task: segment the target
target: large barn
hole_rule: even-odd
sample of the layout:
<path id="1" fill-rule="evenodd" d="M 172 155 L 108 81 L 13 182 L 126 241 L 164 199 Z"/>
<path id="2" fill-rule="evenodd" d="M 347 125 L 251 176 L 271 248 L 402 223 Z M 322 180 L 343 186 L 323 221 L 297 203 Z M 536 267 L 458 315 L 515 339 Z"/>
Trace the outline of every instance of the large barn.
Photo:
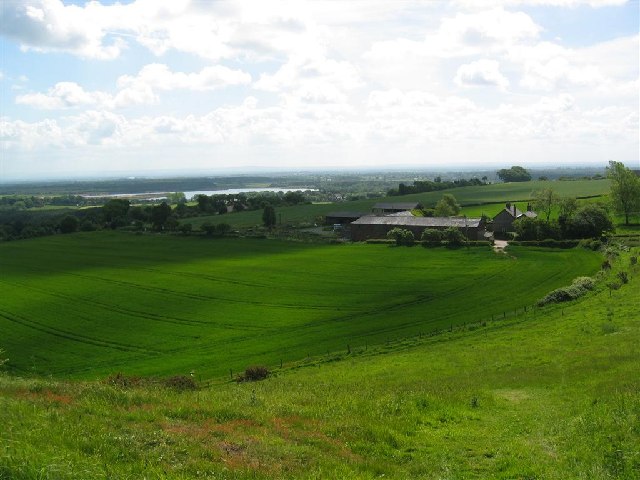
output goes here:
<path id="1" fill-rule="evenodd" d="M 433 229 L 444 230 L 451 227 L 457 228 L 471 240 L 483 240 L 485 232 L 485 223 L 483 219 L 479 218 L 447 217 L 426 217 L 404 216 L 376 216 L 370 215 L 361 218 L 351 223 L 351 239 L 354 241 L 362 241 L 375 238 L 386 238 L 387 232 L 397 227 L 410 230 L 418 240 L 426 228 Z"/>

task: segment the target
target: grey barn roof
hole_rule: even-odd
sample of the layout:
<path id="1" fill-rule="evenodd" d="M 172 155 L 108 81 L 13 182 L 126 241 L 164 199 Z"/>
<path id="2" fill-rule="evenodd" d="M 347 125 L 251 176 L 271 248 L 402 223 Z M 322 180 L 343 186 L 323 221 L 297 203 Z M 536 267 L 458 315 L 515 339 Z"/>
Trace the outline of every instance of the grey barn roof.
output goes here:
<path id="1" fill-rule="evenodd" d="M 468 227 L 472 228 L 480 226 L 481 218 L 448 217 L 419 217 L 397 216 L 365 216 L 351 223 L 358 225 L 389 225 L 401 227 L 404 226 L 412 226 L 428 228 L 447 227 L 456 227 L 461 228 Z"/>
<path id="2" fill-rule="evenodd" d="M 331 212 L 326 214 L 325 217 L 346 218 L 360 217 L 365 216 L 369 214 L 368 212 L 364 212 L 344 211 L 339 211 L 337 212 Z"/>
<path id="3" fill-rule="evenodd" d="M 391 203 L 377 203 L 372 207 L 375 209 L 393 209 L 397 210 L 401 209 L 405 210 L 409 210 L 417 208 L 420 204 L 417 202 Z"/>

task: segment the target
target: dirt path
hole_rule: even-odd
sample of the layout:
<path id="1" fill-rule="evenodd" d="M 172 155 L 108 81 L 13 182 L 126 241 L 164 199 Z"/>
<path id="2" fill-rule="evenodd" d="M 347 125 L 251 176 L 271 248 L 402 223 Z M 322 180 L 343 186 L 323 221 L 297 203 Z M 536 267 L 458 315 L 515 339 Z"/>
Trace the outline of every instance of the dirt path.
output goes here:
<path id="1" fill-rule="evenodd" d="M 494 240 L 494 244 L 493 247 L 495 252 L 500 253 L 504 253 L 504 250 L 508 244 L 508 242 L 504 240 Z"/>

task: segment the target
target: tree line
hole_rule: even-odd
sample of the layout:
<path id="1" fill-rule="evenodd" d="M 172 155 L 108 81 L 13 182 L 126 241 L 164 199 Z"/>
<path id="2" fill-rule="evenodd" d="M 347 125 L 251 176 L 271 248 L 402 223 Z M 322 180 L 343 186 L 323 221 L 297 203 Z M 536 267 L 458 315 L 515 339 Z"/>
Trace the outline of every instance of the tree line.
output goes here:
<path id="1" fill-rule="evenodd" d="M 443 181 L 441 177 L 437 177 L 433 180 L 426 180 L 414 181 L 412 185 L 407 185 L 404 183 L 400 183 L 398 189 L 391 189 L 387 192 L 389 196 L 398 196 L 417 193 L 422 193 L 442 190 L 461 187 L 486 185 L 488 181 L 487 177 L 483 175 L 482 179 L 475 178 L 465 179 L 458 179 L 450 181 Z"/>

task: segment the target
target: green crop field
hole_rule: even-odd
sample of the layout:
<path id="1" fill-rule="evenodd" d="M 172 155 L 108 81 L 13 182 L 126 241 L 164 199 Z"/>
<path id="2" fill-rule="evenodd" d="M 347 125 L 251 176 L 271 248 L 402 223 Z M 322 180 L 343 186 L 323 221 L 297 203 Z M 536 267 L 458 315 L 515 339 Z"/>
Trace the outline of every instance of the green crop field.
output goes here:
<path id="1" fill-rule="evenodd" d="M 483 186 L 464 187 L 434 192 L 334 203 L 301 205 L 276 208 L 277 214 L 283 223 L 314 222 L 317 217 L 336 211 L 355 211 L 370 212 L 373 205 L 378 202 L 419 202 L 427 207 L 434 206 L 445 193 L 453 194 L 461 205 L 495 204 L 486 207 L 487 213 L 492 212 L 497 208 L 496 214 L 505 201 L 525 201 L 532 198 L 533 191 L 551 187 L 560 196 L 587 197 L 604 195 L 608 193 L 610 185 L 609 180 L 577 180 L 575 181 L 537 181 L 514 183 L 502 183 Z M 216 223 L 225 222 L 236 228 L 250 227 L 262 224 L 262 211 L 248 211 L 220 216 L 200 217 L 184 220 L 197 227 L 205 223 Z M 481 207 L 479 214 L 486 210 Z"/>
<path id="2" fill-rule="evenodd" d="M 396 247 L 384 245 L 320 245 L 252 239 L 214 239 L 105 232 L 90 232 L 0 244 L 1 289 L 0 326 L 3 347 L 11 353 L 10 367 L 14 372 L 88 378 L 117 371 L 143 374 L 196 373 L 204 377 L 218 376 L 257 363 L 272 365 L 343 349 L 383 343 L 401 337 L 505 315 L 512 316 L 515 310 L 531 305 L 550 290 L 569 283 L 576 276 L 593 274 L 602 262 L 599 254 L 584 250 L 512 249 L 511 256 L 497 255 L 488 247 L 455 250 Z"/>
<path id="3" fill-rule="evenodd" d="M 573 303 L 549 306 L 511 318 L 470 325 L 420 338 L 416 336 L 384 345 L 318 356 L 275 371 L 266 381 L 251 383 L 218 382 L 195 391 L 180 391 L 154 384 L 133 385 L 0 375 L 0 480 L 41 480 L 165 478 L 170 479 L 457 479 L 634 480 L 640 477 L 640 267 L 629 260 L 640 253 L 638 248 L 612 257 L 613 271 L 599 274 L 595 290 Z M 167 239 L 167 245 L 144 238 L 145 249 L 134 247 L 133 240 L 115 236 L 107 241 L 94 237 L 67 237 L 61 245 L 90 248 L 94 260 L 88 261 L 87 254 L 61 255 L 60 245 L 42 245 L 20 280 L 12 271 L 12 282 L 35 283 L 55 274 L 36 271 L 36 264 L 48 255 L 59 269 L 58 280 L 74 272 L 85 276 L 76 284 L 78 304 L 92 295 L 118 305 L 120 294 L 104 283 L 106 291 L 89 293 L 93 275 L 126 280 L 128 270 L 174 270 L 175 290 L 180 290 L 178 273 L 200 265 L 215 269 L 195 244 L 182 248 Z M 287 254 L 277 243 L 252 247 L 271 259 L 305 258 L 311 274 L 330 256 L 355 264 L 377 265 L 389 254 L 386 295 L 408 289 L 411 282 L 401 282 L 394 269 L 412 272 L 405 255 L 430 260 L 432 272 L 443 265 L 421 249 L 347 249 L 348 256 L 329 248 L 330 255 L 300 247 Z M 539 280 L 533 264 L 540 262 L 562 263 L 578 252 L 528 252 L 514 249 L 517 260 L 495 260 L 516 269 L 532 289 Z M 214 257 L 234 262 L 239 273 L 243 259 L 254 265 L 254 282 L 268 283 L 267 273 L 240 251 L 209 243 Z M 498 288 L 504 300 L 521 290 L 513 274 Z M 467 309 L 465 295 L 449 294 L 450 307 Z M 618 278 L 621 271 L 628 273 L 628 283 L 610 292 L 606 286 Z M 117 238 L 122 245 L 120 261 L 104 249 Z M 44 356 L 56 339 L 45 335 L 37 346 Z M 120 342 L 135 343 L 135 329 L 130 328 Z M 10 358 L 21 355 L 12 342 L 4 354 Z M 471 260 L 461 252 L 444 252 L 445 257 Z M 334 292 L 334 299 L 355 289 L 353 284 Z M 494 259 L 473 257 L 485 269 Z M 28 261 L 13 248 L 14 261 Z M 164 342 L 177 343 L 179 330 Z M 130 286 L 143 303 L 146 294 Z M 83 342 L 67 342 L 67 350 L 72 350 Z M 418 282 L 423 291 L 429 291 L 429 282 Z M 150 259 L 165 253 L 164 263 Z M 343 273 L 334 271 L 335 281 L 345 278 Z M 367 271 L 379 281 L 375 267 Z M 169 245 L 178 251 L 167 256 Z M 588 264 L 592 258 L 576 256 Z M 23 295 L 39 296 L 28 289 Z M 475 268 L 467 264 L 469 276 Z"/>

